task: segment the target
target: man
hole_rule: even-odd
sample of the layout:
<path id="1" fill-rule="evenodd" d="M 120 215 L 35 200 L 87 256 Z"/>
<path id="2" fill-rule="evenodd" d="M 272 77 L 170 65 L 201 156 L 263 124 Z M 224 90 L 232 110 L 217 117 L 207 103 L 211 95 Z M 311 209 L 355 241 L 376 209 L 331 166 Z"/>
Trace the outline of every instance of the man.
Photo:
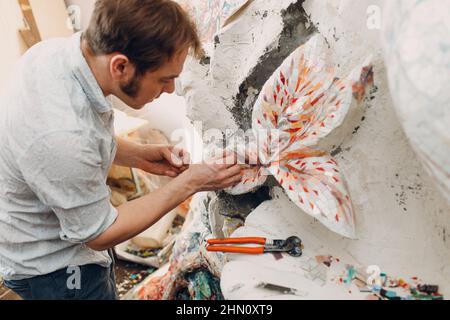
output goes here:
<path id="1" fill-rule="evenodd" d="M 0 273 L 6 285 L 25 299 L 117 299 L 111 258 L 106 250 L 141 233 L 178 205 L 197 192 L 222 189 L 237 184 L 241 179 L 241 168 L 232 161 L 230 165 L 206 164 L 187 166 L 187 153 L 167 146 L 141 145 L 114 138 L 112 108 L 106 97 L 112 94 L 137 110 L 157 98 L 163 93 L 173 93 L 175 80 L 180 74 L 189 51 L 199 52 L 200 45 L 194 26 L 179 5 L 169 0 L 98 0 L 88 30 L 83 34 L 77 34 L 68 39 L 56 39 L 41 43 L 29 50 L 21 60 L 16 75 L 0 104 Z M 175 177 L 170 183 L 156 192 L 114 209 L 109 202 L 110 192 L 105 182 L 112 161 L 120 165 L 140 168 L 154 174 Z M 67 284 L 74 271 L 73 266 L 77 266 L 81 272 L 81 289 L 73 290 Z"/>

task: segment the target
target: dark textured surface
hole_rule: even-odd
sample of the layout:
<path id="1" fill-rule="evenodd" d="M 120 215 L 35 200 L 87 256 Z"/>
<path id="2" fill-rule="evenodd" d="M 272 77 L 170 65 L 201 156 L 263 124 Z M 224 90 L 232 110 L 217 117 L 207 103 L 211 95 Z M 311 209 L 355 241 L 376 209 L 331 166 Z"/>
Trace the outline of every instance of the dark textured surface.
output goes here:
<path id="1" fill-rule="evenodd" d="M 240 86 L 239 94 L 235 98 L 234 107 L 231 109 L 234 119 L 241 129 L 245 131 L 251 129 L 253 106 L 257 99 L 258 95 L 265 83 L 288 56 L 300 46 L 306 42 L 316 32 L 316 28 L 312 24 L 308 27 L 309 18 L 303 8 L 303 0 L 299 0 L 291 5 L 281 13 L 283 18 L 284 27 L 279 40 L 279 46 L 271 50 L 267 50 L 266 54 L 260 58 L 258 65 L 254 68 L 246 79 Z M 260 19 L 265 19 L 264 13 Z"/>
<path id="2" fill-rule="evenodd" d="M 264 186 L 259 189 L 255 192 L 242 195 L 235 196 L 222 192 L 218 193 L 219 202 L 218 203 L 218 207 L 215 208 L 221 215 L 233 218 L 239 218 L 243 220 L 262 203 L 266 201 L 271 200 L 270 191 L 269 187 Z"/>

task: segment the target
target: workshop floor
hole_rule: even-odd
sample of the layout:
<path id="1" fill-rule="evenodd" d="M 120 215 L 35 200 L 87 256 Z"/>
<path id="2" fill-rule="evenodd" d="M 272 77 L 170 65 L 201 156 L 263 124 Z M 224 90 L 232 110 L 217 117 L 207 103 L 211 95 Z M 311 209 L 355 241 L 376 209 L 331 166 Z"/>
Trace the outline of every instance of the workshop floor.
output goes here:
<path id="1" fill-rule="evenodd" d="M 0 300 L 21 300 L 19 296 L 18 296 L 13 292 L 10 290 L 6 288 L 2 285 L 0 285 Z"/>
<path id="2" fill-rule="evenodd" d="M 116 272 L 116 285 L 118 290 L 119 298 L 122 298 L 126 293 L 145 279 L 149 275 L 155 270 L 151 268 L 144 266 L 123 261 L 116 259 L 115 274 Z M 15 293 L 1 285 L 0 286 L 0 300 L 21 300 L 21 298 L 15 294 Z"/>
<path id="3" fill-rule="evenodd" d="M 138 264 L 131 263 L 116 259 L 115 273 L 116 275 L 116 284 L 118 292 L 119 298 L 121 298 L 133 288 L 143 281 L 146 280 L 144 279 L 156 270 L 156 269 Z"/>

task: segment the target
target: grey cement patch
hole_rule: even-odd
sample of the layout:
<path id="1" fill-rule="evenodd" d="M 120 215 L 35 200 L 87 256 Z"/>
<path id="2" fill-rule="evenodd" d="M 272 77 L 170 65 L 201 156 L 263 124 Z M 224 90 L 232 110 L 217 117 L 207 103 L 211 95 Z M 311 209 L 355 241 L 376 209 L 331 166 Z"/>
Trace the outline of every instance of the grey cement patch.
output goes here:
<path id="1" fill-rule="evenodd" d="M 302 5 L 304 1 L 297 1 L 289 6 L 287 9 L 282 11 L 283 22 L 284 26 L 279 40 L 279 44 L 277 48 L 268 49 L 266 54 L 260 58 L 260 61 L 247 77 L 244 82 L 240 85 L 239 92 L 234 99 L 234 105 L 230 110 L 234 118 L 240 129 L 247 130 L 251 128 L 253 106 L 257 99 L 259 93 L 267 80 L 290 54 L 301 45 L 305 43 L 316 31 L 313 25 L 308 23 L 309 19 L 304 10 Z"/>

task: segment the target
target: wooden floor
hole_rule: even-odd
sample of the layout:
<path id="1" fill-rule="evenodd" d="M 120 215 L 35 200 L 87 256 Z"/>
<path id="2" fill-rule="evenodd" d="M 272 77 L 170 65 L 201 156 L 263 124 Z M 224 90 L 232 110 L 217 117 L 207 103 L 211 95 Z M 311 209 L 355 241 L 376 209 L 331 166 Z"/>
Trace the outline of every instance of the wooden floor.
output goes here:
<path id="1" fill-rule="evenodd" d="M 0 286 L 0 300 L 21 300 L 21 298 L 15 294 L 15 293 L 1 285 Z"/>

